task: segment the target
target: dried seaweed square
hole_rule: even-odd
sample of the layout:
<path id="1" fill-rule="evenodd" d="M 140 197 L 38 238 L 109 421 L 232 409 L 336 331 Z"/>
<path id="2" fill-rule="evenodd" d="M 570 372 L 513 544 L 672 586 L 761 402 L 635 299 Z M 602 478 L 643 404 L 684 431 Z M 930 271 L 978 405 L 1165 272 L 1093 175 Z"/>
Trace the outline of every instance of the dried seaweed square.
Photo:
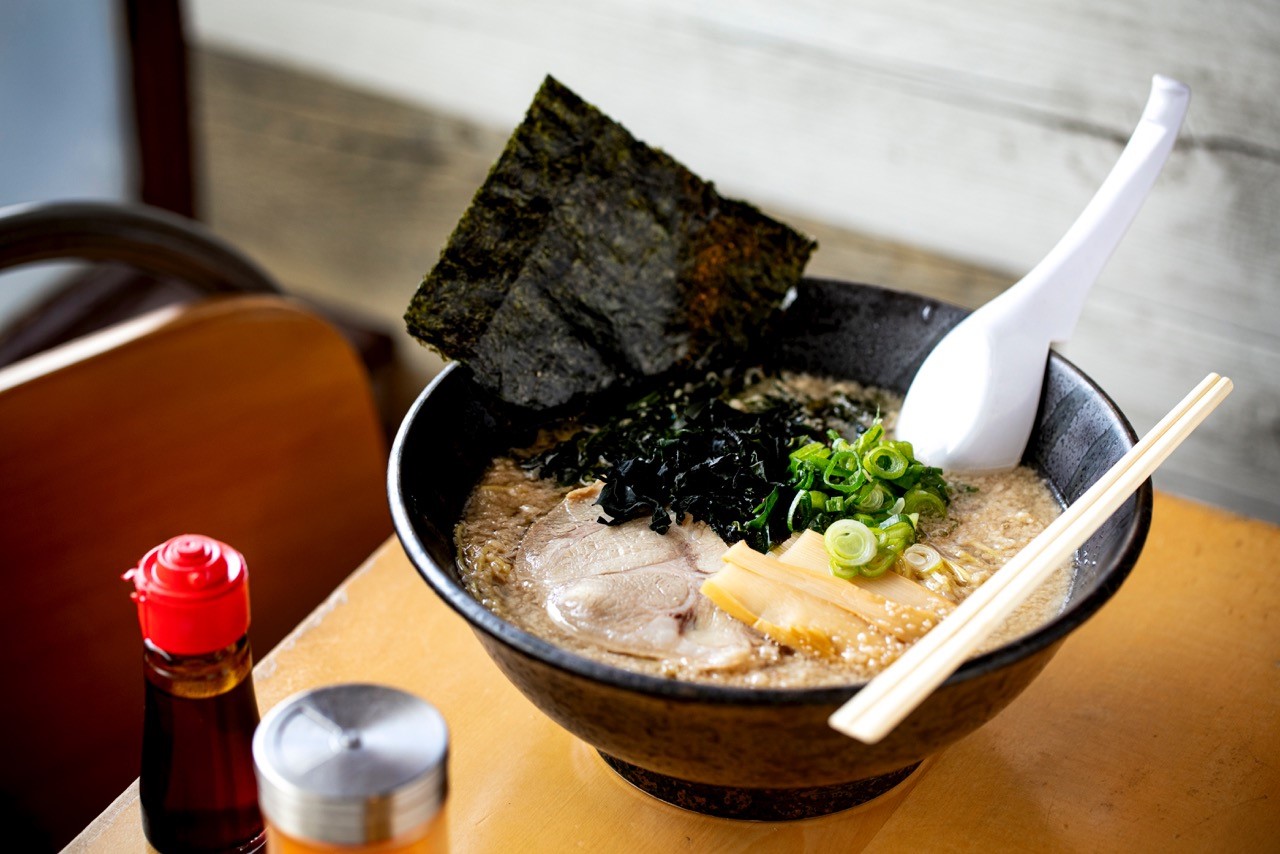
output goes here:
<path id="1" fill-rule="evenodd" d="M 409 306 L 406 320 L 410 333 L 448 358 L 469 363 L 479 382 L 508 402 L 532 408 L 554 407 L 619 384 L 680 369 L 711 367 L 741 353 L 798 280 L 814 243 L 744 202 L 726 199 L 671 157 L 636 140 L 630 133 L 549 76 Z"/>

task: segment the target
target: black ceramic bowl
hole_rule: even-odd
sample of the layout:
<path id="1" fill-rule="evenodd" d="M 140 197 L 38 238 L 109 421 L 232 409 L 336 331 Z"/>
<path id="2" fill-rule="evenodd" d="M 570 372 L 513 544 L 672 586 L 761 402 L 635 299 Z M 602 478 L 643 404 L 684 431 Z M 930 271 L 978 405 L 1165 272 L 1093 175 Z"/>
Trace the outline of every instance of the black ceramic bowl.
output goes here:
<path id="1" fill-rule="evenodd" d="M 1043 669 L 1063 639 L 1113 595 L 1136 561 L 1148 530 L 1153 496 L 1148 482 L 1080 549 L 1068 604 L 1058 617 L 1031 634 L 966 663 L 881 743 L 869 747 L 829 729 L 826 718 L 859 687 L 765 690 L 702 685 L 635 674 L 580 657 L 505 622 L 472 598 L 460 583 L 452 532 L 468 494 L 489 459 L 511 446 L 521 426 L 487 400 L 462 366 L 451 366 L 422 393 L 400 427 L 389 461 L 389 495 L 395 528 L 412 562 L 431 588 L 470 623 L 483 646 L 507 677 L 549 717 L 597 749 L 620 774 L 646 791 L 678 805 L 716 815 L 761 819 L 785 819 L 824 814 L 863 802 L 900 782 L 921 760 L 977 728 L 1001 710 Z M 903 392 L 936 341 L 965 314 L 962 309 L 918 296 L 862 285 L 806 279 L 764 357 L 772 366 L 828 374 Z M 1035 428 L 1023 461 L 1041 471 L 1065 501 L 1072 502 L 1134 443 L 1133 430 L 1109 398 L 1073 365 L 1052 354 Z"/>

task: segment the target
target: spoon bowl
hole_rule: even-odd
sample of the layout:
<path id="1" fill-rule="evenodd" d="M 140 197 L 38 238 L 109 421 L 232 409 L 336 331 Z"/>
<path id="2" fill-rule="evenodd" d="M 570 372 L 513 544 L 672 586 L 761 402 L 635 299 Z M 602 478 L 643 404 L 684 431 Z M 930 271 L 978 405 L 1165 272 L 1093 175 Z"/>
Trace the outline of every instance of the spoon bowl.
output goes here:
<path id="1" fill-rule="evenodd" d="M 1019 282 L 956 326 L 927 357 L 908 389 L 896 427 L 897 435 L 910 437 L 919 460 L 953 471 L 983 472 L 1013 468 L 1022 457 L 1034 422 L 1050 346 L 1070 339 L 1090 288 L 1140 208 L 1173 147 L 1189 102 L 1190 90 L 1184 83 L 1156 74 L 1142 118 L 1116 164 L 1085 210 L 1051 252 Z"/>

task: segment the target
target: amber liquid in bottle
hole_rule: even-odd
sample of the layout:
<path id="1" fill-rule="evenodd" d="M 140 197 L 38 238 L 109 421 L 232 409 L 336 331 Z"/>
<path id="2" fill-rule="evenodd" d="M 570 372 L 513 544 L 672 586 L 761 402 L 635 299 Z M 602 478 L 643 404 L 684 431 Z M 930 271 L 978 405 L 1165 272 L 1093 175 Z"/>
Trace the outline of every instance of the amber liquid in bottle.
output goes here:
<path id="1" fill-rule="evenodd" d="M 147 642 L 143 660 L 146 679 L 144 730 L 140 792 L 144 832 L 152 846 L 162 852 L 250 852 L 260 850 L 264 843 L 264 824 L 259 811 L 251 741 L 259 716 L 251 675 L 252 658 L 247 637 L 243 638 L 224 650 L 202 656 L 172 656 Z"/>

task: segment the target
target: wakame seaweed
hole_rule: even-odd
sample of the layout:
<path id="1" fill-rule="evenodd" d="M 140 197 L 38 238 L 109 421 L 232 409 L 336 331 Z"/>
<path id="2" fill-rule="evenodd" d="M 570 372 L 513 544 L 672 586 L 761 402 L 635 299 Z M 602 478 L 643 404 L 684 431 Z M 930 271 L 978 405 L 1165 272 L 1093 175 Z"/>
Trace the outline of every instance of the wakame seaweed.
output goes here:
<path id="1" fill-rule="evenodd" d="M 605 515 L 601 521 L 611 525 L 646 516 L 652 529 L 662 534 L 687 515 L 708 524 L 727 544 L 745 539 L 752 548 L 762 552 L 790 536 L 785 511 L 798 491 L 789 484 L 790 451 L 836 425 L 853 434 L 865 429 L 874 420 L 874 409 L 840 395 L 819 407 L 776 395 L 764 398 L 743 409 L 727 402 L 755 372 L 732 375 L 710 376 L 700 382 L 671 384 L 642 398 L 602 425 L 588 426 L 564 441 L 523 461 L 525 466 L 566 485 L 598 478 L 605 483 L 597 503 Z"/>
<path id="2" fill-rule="evenodd" d="M 648 146 L 549 76 L 409 305 L 405 319 L 411 334 L 449 358 L 469 363 L 478 382 L 507 403 L 545 410 L 639 379 L 730 364 L 760 335 L 799 279 L 815 243 L 745 203 L 728 199 L 666 154 Z"/>

